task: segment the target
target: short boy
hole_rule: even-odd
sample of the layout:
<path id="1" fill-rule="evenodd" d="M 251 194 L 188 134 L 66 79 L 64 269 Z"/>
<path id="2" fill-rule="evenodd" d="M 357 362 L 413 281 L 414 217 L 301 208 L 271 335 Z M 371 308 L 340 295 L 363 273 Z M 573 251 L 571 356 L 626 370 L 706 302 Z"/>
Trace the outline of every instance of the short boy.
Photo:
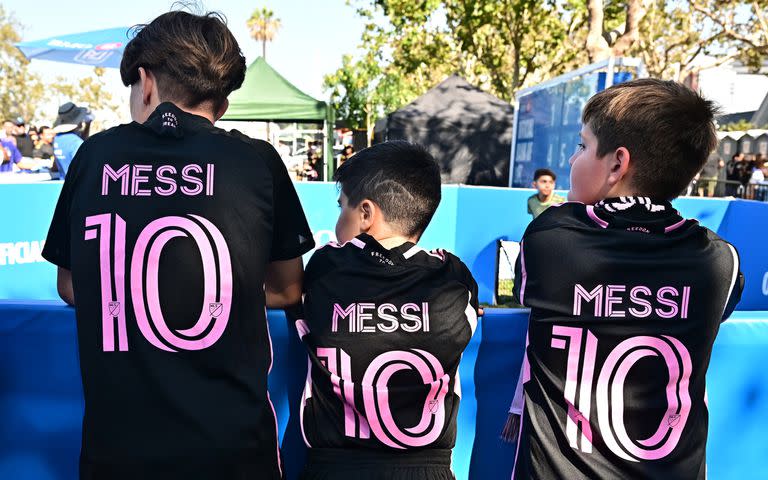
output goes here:
<path id="1" fill-rule="evenodd" d="M 537 191 L 537 193 L 529 197 L 527 202 L 528 208 L 528 213 L 532 215 L 535 220 L 543 211 L 553 205 L 562 203 L 567 200 L 561 196 L 554 193 L 556 178 L 556 174 L 549 169 L 542 168 L 536 170 L 534 174 L 534 180 L 532 185 Z"/>
<path id="2" fill-rule="evenodd" d="M 460 400 L 459 361 L 477 325 L 477 286 L 467 267 L 455 256 L 442 250 L 429 252 L 415 245 L 436 211 L 441 197 L 439 166 L 422 147 L 401 141 L 380 144 L 357 153 L 340 166 L 334 177 L 341 189 L 339 204 L 341 210 L 336 228 L 337 241 L 316 251 L 307 266 L 304 282 L 304 317 L 295 323 L 309 354 L 309 370 L 301 407 L 301 427 L 309 452 L 303 479 L 452 479 L 451 452 L 456 436 L 456 417 Z"/>
<path id="3" fill-rule="evenodd" d="M 520 303 L 531 308 L 527 350 L 522 373 L 524 403 L 514 478 L 626 478 L 705 479 L 706 473 L 707 408 L 705 398 L 705 377 L 714 341 L 721 322 L 731 314 L 739 300 L 743 284 L 737 253 L 733 246 L 693 220 L 683 219 L 670 203 L 690 182 L 716 145 L 713 104 L 681 84 L 647 78 L 620 84 L 595 95 L 584 107 L 580 147 L 571 159 L 571 202 L 546 210 L 525 232 L 517 265 L 515 293 Z"/>

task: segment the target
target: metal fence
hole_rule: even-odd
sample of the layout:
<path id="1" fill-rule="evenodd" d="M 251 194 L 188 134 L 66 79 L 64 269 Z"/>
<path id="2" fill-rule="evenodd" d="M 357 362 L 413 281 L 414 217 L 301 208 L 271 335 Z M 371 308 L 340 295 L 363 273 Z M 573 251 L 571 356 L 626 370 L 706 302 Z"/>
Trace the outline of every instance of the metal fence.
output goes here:
<path id="1" fill-rule="evenodd" d="M 743 184 L 737 181 L 723 180 L 718 180 L 699 178 L 698 180 L 694 180 L 685 193 L 686 196 L 713 197 L 717 198 L 730 197 L 768 202 L 768 184 Z"/>

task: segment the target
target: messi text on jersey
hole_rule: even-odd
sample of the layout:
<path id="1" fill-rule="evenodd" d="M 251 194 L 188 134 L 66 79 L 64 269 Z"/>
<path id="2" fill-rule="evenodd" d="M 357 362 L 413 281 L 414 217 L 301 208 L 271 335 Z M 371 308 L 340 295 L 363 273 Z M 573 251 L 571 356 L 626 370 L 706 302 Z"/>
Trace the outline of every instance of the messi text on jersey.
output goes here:
<path id="1" fill-rule="evenodd" d="M 188 164 L 179 169 L 172 165 L 163 165 L 156 168 L 152 165 L 133 165 L 125 164 L 116 169 L 105 163 L 102 173 L 102 182 L 101 195 L 106 196 L 119 185 L 120 196 L 149 196 L 153 195 L 170 196 L 179 192 L 186 196 L 195 196 L 203 194 L 207 196 L 213 196 L 214 190 L 214 164 L 207 164 L 203 166 L 196 164 Z M 111 187 L 114 182 L 115 187 Z"/>
<path id="2" fill-rule="evenodd" d="M 628 316 L 639 318 L 645 318 L 654 314 L 659 317 L 667 319 L 678 317 L 682 319 L 687 319 L 691 293 L 691 286 L 685 286 L 678 288 L 671 286 L 664 286 L 655 290 L 647 286 L 609 285 L 600 284 L 590 288 L 577 283 L 574 287 L 573 304 L 573 315 L 577 316 L 582 314 L 583 304 L 585 309 L 585 314 L 589 313 L 587 305 L 592 304 L 594 317 L 605 317 L 622 318 Z"/>
<path id="3" fill-rule="evenodd" d="M 421 331 L 430 332 L 429 306 L 427 302 L 419 303 L 406 303 L 399 307 L 389 303 L 384 303 L 377 306 L 375 303 L 353 303 L 344 308 L 337 303 L 334 304 L 332 316 L 332 332 L 338 332 L 339 320 L 347 319 L 349 333 L 373 333 L 377 332 L 392 333 L 399 329 L 405 332 L 410 333 Z"/>

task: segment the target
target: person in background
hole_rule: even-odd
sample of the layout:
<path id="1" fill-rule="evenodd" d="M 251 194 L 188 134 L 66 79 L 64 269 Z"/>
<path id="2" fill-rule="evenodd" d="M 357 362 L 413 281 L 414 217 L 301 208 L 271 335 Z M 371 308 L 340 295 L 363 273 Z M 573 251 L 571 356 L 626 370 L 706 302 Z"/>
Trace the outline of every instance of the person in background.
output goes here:
<path id="1" fill-rule="evenodd" d="M 708 156 L 707 161 L 699 174 L 698 183 L 698 193 L 700 196 L 711 197 L 714 195 L 720 170 L 724 164 L 717 150 L 715 150 Z"/>
<path id="2" fill-rule="evenodd" d="M 16 146 L 15 141 L 7 137 L 5 138 L 0 138 L 0 146 L 2 149 L 2 155 L 0 155 L 0 173 L 9 173 L 13 171 L 13 166 L 21 161 L 23 157 Z"/>
<path id="3" fill-rule="evenodd" d="M 755 200 L 762 201 L 766 201 L 766 162 L 765 158 L 762 154 L 758 154 L 755 158 L 753 170 L 749 181 L 751 194 L 751 198 Z"/>
<path id="4" fill-rule="evenodd" d="M 68 102 L 59 107 L 57 119 L 54 124 L 55 137 L 53 143 L 53 151 L 56 165 L 59 173 L 59 177 L 63 179 L 65 177 L 72 160 L 88 134 L 92 117 L 88 109 L 84 107 L 79 107 L 72 102 Z"/>
<path id="5" fill-rule="evenodd" d="M 350 144 L 351 145 L 346 145 L 343 150 L 339 157 L 337 167 L 339 167 L 345 163 L 348 159 L 352 157 L 355 153 L 354 147 Z"/>
<path id="6" fill-rule="evenodd" d="M 33 158 L 46 159 L 52 160 L 54 156 L 53 146 L 53 142 L 55 134 L 52 128 L 48 126 L 41 126 L 39 130 L 38 138 L 35 144 L 35 148 L 33 152 Z"/>
<path id="7" fill-rule="evenodd" d="M 739 186 L 736 182 L 742 183 L 742 180 L 744 176 L 744 170 L 746 170 L 747 166 L 744 160 L 744 154 L 739 152 L 733 155 L 730 161 L 726 165 L 726 180 L 729 182 L 726 186 L 726 190 L 725 192 L 726 196 L 736 196 L 739 191 Z"/>
<path id="8" fill-rule="evenodd" d="M 543 168 L 535 171 L 532 185 L 537 191 L 537 193 L 528 198 L 528 212 L 535 219 L 544 211 L 552 205 L 562 203 L 567 200 L 554 192 L 556 179 L 556 174 L 549 169 Z"/>
<path id="9" fill-rule="evenodd" d="M 14 127 L 13 135 L 16 140 L 16 145 L 23 157 L 31 158 L 34 150 L 34 142 L 28 133 L 27 133 L 25 120 L 21 117 L 17 117 L 12 120 Z"/>

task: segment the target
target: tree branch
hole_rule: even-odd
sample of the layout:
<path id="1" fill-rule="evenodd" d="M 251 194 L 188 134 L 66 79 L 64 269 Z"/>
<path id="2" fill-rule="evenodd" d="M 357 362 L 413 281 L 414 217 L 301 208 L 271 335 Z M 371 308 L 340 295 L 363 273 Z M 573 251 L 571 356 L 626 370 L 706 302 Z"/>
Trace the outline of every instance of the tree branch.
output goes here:
<path id="1" fill-rule="evenodd" d="M 604 10 L 604 5 L 602 0 L 588 0 L 588 33 L 586 41 L 586 48 L 591 62 L 604 58 L 610 55 L 610 48 L 603 36 Z"/>
<path id="2" fill-rule="evenodd" d="M 640 22 L 646 13 L 643 5 L 642 0 L 630 0 L 628 3 L 625 30 L 623 34 L 618 37 L 611 49 L 613 55 L 618 56 L 625 54 L 628 49 L 639 39 L 639 28 Z"/>

